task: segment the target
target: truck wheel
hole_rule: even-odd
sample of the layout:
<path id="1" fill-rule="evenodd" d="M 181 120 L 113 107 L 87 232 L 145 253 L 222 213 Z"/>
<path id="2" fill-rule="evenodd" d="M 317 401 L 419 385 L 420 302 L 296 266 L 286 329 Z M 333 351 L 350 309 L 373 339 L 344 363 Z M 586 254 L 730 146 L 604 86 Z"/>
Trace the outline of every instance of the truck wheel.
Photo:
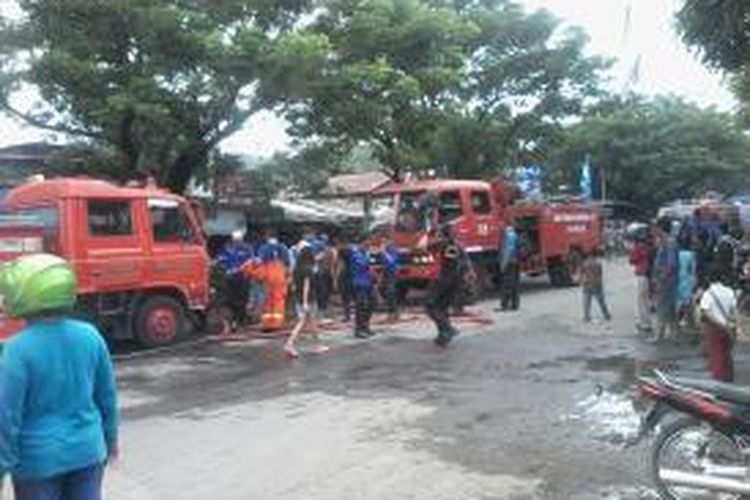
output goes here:
<path id="1" fill-rule="evenodd" d="M 163 295 L 158 295 L 147 298 L 138 309 L 135 320 L 136 336 L 140 343 L 147 347 L 155 347 L 167 345 L 173 343 L 185 333 L 186 323 L 185 310 L 180 302 L 171 297 Z"/>
<path id="2" fill-rule="evenodd" d="M 557 260 L 553 261 L 550 261 L 548 265 L 548 273 L 550 281 L 551 286 L 556 287 L 561 287 L 566 286 L 566 272 L 565 267 L 562 262 Z"/>

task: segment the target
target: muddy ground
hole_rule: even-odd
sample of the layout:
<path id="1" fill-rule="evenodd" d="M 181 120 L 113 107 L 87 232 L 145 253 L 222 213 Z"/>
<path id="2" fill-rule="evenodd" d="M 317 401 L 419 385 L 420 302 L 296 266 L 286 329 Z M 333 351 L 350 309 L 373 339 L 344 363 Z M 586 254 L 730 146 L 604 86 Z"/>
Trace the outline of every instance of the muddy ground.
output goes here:
<path id="1" fill-rule="evenodd" d="M 688 339 L 661 347 L 641 343 L 633 328 L 634 281 L 624 262 L 610 262 L 607 269 L 607 292 L 615 318 L 612 323 L 582 324 L 579 289 L 551 289 L 542 281 L 526 281 L 520 313 L 497 313 L 494 299 L 470 308 L 477 315 L 458 322 L 462 335 L 445 351 L 432 346 L 433 327 L 408 313 L 404 322 L 391 326 L 376 326 L 379 335 L 370 341 L 355 341 L 345 329 L 331 329 L 324 336 L 333 351 L 289 362 L 281 353 L 281 340 L 209 341 L 157 353 L 126 356 L 117 361 L 123 418 L 121 462 L 110 471 L 107 482 L 109 500 L 210 500 L 287 499 L 291 500 L 494 499 L 654 499 L 646 466 L 648 443 L 627 450 L 623 444 L 637 429 L 638 419 L 631 402 L 631 384 L 637 371 L 656 365 L 697 372 L 704 369 L 701 347 Z M 749 380 L 746 353 L 737 354 L 740 379 Z"/>

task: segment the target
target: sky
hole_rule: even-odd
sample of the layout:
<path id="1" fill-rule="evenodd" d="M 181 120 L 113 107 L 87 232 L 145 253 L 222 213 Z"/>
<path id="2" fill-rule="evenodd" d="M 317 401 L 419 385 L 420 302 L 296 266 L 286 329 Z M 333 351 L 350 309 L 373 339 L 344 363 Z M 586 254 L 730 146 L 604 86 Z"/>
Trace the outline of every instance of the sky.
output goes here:
<path id="1" fill-rule="evenodd" d="M 730 110 L 734 105 L 734 100 L 724 85 L 721 74 L 709 72 L 680 41 L 675 31 L 673 14 L 683 0 L 519 0 L 529 10 L 544 8 L 561 18 L 566 25 L 582 26 L 590 38 L 588 53 L 614 57 L 617 61 L 609 76 L 612 90 L 619 93 L 627 89 L 648 95 L 675 94 L 703 106 L 714 106 L 721 110 Z M 266 157 L 289 148 L 289 139 L 285 132 L 285 123 L 270 112 L 261 112 L 250 119 L 244 128 L 223 142 L 220 147 L 225 152 Z M 0 114 L 0 146 L 29 141 L 55 139 L 47 133 L 28 127 Z M 6 13 L 15 7 L 15 0 L 0 0 L 0 12 Z M 640 60 L 637 82 L 627 85 L 637 60 Z M 29 104 L 33 99 L 33 94 L 28 94 L 20 105 Z"/>

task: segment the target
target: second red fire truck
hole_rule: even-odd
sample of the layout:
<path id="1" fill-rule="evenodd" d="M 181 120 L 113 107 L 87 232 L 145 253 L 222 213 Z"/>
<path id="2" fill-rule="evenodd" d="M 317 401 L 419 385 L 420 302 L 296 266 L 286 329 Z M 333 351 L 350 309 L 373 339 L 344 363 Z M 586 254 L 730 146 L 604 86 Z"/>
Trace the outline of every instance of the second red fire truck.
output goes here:
<path id="1" fill-rule="evenodd" d="M 428 249 L 437 236 L 437 228 L 446 223 L 452 223 L 456 237 L 471 258 L 481 287 L 489 286 L 495 280 L 499 243 L 508 222 L 513 221 L 526 250 L 522 263 L 522 270 L 525 274 L 535 276 L 547 274 L 553 286 L 575 285 L 579 282 L 581 264 L 586 255 L 602 248 L 602 214 L 599 206 L 577 201 L 556 201 L 534 202 L 521 199 L 516 188 L 505 181 L 486 182 L 476 180 L 431 179 L 391 184 L 376 191 L 371 199 L 374 209 L 388 207 L 393 218 L 393 236 L 395 244 L 406 253 L 406 262 L 400 269 L 397 276 L 400 295 L 405 295 L 410 289 L 423 288 L 438 275 L 438 267 Z"/>

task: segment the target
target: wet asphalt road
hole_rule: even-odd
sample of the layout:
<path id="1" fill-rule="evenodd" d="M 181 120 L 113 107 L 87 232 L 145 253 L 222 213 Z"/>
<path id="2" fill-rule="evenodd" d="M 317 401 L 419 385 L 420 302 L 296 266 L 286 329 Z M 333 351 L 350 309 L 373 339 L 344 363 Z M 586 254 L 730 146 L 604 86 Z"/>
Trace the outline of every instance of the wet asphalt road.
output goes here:
<path id="1" fill-rule="evenodd" d="M 292 363 L 283 357 L 279 339 L 227 342 L 212 341 L 118 361 L 123 419 L 121 462 L 110 471 L 107 482 L 108 500 L 191 500 L 304 499 L 309 500 L 390 499 L 654 499 L 646 469 L 648 443 L 626 450 L 622 443 L 637 430 L 638 418 L 631 405 L 629 388 L 636 371 L 656 363 L 693 371 L 703 370 L 700 347 L 687 343 L 657 347 L 640 343 L 632 329 L 634 282 L 624 262 L 611 262 L 607 269 L 608 295 L 615 319 L 611 324 L 581 324 L 579 289 L 552 290 L 542 282 L 526 282 L 520 313 L 499 313 L 494 299 L 470 308 L 489 322 L 459 321 L 462 334 L 446 351 L 432 346 L 433 329 L 424 319 L 375 328 L 380 334 L 369 342 L 354 341 L 345 330 L 329 331 L 324 338 L 334 349 L 325 355 L 307 355 Z M 740 373 L 749 358 L 740 354 Z"/>

